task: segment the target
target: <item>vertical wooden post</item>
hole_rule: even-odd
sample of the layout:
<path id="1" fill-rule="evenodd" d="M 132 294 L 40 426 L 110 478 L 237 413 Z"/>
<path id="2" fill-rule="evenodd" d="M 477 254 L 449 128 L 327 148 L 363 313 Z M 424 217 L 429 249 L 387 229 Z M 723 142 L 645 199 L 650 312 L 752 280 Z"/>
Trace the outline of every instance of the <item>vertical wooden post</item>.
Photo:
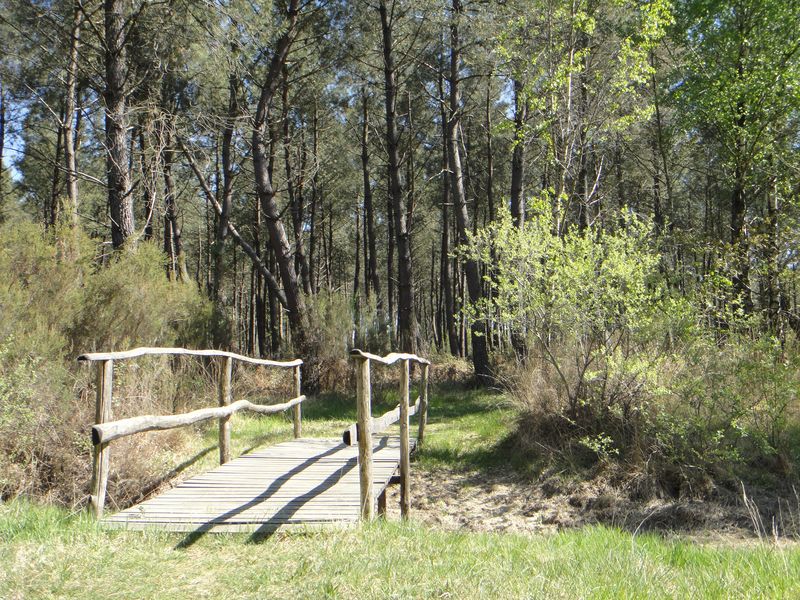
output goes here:
<path id="1" fill-rule="evenodd" d="M 292 415 L 293 419 L 293 424 L 294 438 L 300 438 L 302 433 L 301 412 L 301 405 L 299 403 L 293 407 L 293 411 Z M 294 397 L 299 397 L 301 394 L 301 366 L 294 366 Z"/>
<path id="2" fill-rule="evenodd" d="M 361 515 L 363 519 L 369 520 L 373 519 L 374 509 L 372 455 L 372 427 L 371 404 L 370 360 L 365 358 L 357 357 L 357 414 L 358 436 L 358 453 L 360 492 Z"/>
<path id="3" fill-rule="evenodd" d="M 425 428 L 427 423 L 428 409 L 428 383 L 429 365 L 423 363 L 420 385 L 420 409 L 418 429 L 417 444 L 419 447 L 423 442 Z"/>
<path id="4" fill-rule="evenodd" d="M 90 501 L 94 516 L 98 519 L 102 517 L 105 502 L 110 462 L 110 451 L 106 442 L 94 446 L 93 472 L 91 485 L 92 493 Z M 111 421 L 113 374 L 113 360 L 107 360 L 98 362 L 96 369 L 96 403 L 95 424 Z"/>
<path id="5" fill-rule="evenodd" d="M 377 500 L 378 504 L 377 512 L 379 517 L 385 518 L 387 513 L 387 494 L 388 486 L 379 495 Z"/>
<path id="6" fill-rule="evenodd" d="M 220 367 L 219 384 L 219 406 L 226 406 L 231 403 L 232 395 L 232 375 L 233 359 L 230 357 L 223 357 Z M 224 464 L 230 460 L 231 429 L 230 416 L 219 419 L 219 450 L 220 464 Z"/>
<path id="7" fill-rule="evenodd" d="M 401 517 L 408 519 L 410 512 L 410 452 L 409 429 L 409 360 L 401 360 L 401 366 L 400 389 L 400 455 Z"/>

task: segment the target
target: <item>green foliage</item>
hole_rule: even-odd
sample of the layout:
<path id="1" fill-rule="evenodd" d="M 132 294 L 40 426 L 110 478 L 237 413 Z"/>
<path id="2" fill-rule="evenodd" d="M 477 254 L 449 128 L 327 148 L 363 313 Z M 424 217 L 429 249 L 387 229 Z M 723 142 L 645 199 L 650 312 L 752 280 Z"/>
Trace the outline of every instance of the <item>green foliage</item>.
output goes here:
<path id="1" fill-rule="evenodd" d="M 709 478 L 730 482 L 736 477 L 772 478 L 773 485 L 794 472 L 791 436 L 797 427 L 796 416 L 799 363 L 796 343 L 753 334 L 761 330 L 755 316 L 744 313 L 732 290 L 731 279 L 721 274 L 709 277 L 689 298 L 670 295 L 661 271 L 657 242 L 650 224 L 624 212 L 617 232 L 590 226 L 582 231 L 573 228 L 561 237 L 553 233 L 551 212 L 540 202 L 537 214 L 521 229 L 513 227 L 508 214 L 472 237 L 466 253 L 487 265 L 486 283 L 492 290 L 491 297 L 470 308 L 470 317 L 494 323 L 513 335 L 528 338 L 527 357 L 514 385 L 515 395 L 522 402 L 521 435 L 579 455 L 589 449 L 595 461 L 621 460 L 633 467 L 650 471 L 668 494 L 707 493 Z"/>
<path id="2" fill-rule="evenodd" d="M 94 263 L 95 245 L 77 234 L 68 260 L 63 245 L 54 241 L 55 236 L 30 223 L 19 221 L 0 226 L 0 271 L 6 275 L 0 292 L 0 423 L 0 498 L 23 492 L 46 495 L 52 493 L 66 503 L 81 498 L 88 484 L 89 440 L 85 432 L 94 412 L 85 392 L 87 370 L 78 367 L 75 358 L 78 353 L 98 349 L 118 349 L 135 345 L 202 345 L 210 308 L 193 286 L 167 282 L 161 252 L 145 243 L 137 251 L 111 256 L 107 267 Z M 141 380 L 142 374 L 134 374 L 133 380 Z M 123 387 L 127 378 L 120 372 Z"/>

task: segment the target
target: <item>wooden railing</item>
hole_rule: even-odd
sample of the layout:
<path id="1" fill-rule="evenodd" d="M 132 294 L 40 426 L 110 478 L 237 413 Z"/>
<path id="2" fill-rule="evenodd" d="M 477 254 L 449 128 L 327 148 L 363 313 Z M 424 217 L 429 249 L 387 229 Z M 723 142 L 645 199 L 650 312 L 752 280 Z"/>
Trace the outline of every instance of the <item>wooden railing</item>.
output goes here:
<path id="1" fill-rule="evenodd" d="M 369 520 L 374 517 L 374 503 L 372 462 L 373 444 L 372 435 L 381 432 L 395 422 L 400 421 L 400 462 L 401 514 L 404 519 L 410 515 L 410 455 L 409 416 L 420 413 L 418 429 L 417 444 L 422 444 L 427 419 L 428 399 L 428 378 L 430 362 L 413 354 L 391 353 L 383 357 L 357 350 L 351 350 L 350 356 L 356 363 L 357 389 L 357 423 L 347 428 L 343 435 L 344 443 L 349 444 L 358 443 L 358 456 L 360 487 L 360 505 L 362 518 Z M 400 402 L 396 408 L 377 418 L 371 416 L 371 362 L 383 365 L 401 364 L 400 390 Z M 409 407 L 409 366 L 411 362 L 421 365 L 420 393 L 415 403 Z M 385 511 L 385 494 L 379 501 L 379 511 Z"/>
<path id="2" fill-rule="evenodd" d="M 92 428 L 92 439 L 94 446 L 91 505 L 92 510 L 96 517 L 102 517 L 105 501 L 110 462 L 109 443 L 115 439 L 147 431 L 176 428 L 212 419 L 219 419 L 219 452 L 221 465 L 230 460 L 230 440 L 231 430 L 230 417 L 237 412 L 247 410 L 263 414 L 271 414 L 292 408 L 294 437 L 299 438 L 302 432 L 301 415 L 301 403 L 306 399 L 301 393 L 301 372 L 302 360 L 278 361 L 251 358 L 229 352 L 214 350 L 189 350 L 181 348 L 137 348 L 130 351 L 82 354 L 77 361 L 97 363 L 95 424 Z M 113 362 L 148 355 L 184 355 L 216 358 L 220 359 L 220 376 L 218 382 L 218 399 L 219 407 L 202 409 L 178 415 L 159 416 L 147 415 L 112 421 Z M 234 360 L 254 365 L 294 369 L 294 398 L 282 404 L 268 405 L 254 404 L 246 400 L 232 401 L 232 390 L 231 383 Z"/>

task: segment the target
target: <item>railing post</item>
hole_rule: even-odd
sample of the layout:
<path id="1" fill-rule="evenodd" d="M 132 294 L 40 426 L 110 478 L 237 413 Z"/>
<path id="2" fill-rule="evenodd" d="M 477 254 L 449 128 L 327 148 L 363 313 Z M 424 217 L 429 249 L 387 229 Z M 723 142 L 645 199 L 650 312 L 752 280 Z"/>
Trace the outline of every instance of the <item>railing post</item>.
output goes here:
<path id="1" fill-rule="evenodd" d="M 232 399 L 232 386 L 231 388 L 233 360 L 232 357 L 223 357 L 220 365 L 219 388 L 219 406 L 226 406 L 230 404 Z M 220 464 L 224 464 L 230 460 L 231 430 L 230 416 L 219 419 L 219 450 Z"/>
<path id="2" fill-rule="evenodd" d="M 401 360 L 400 393 L 400 456 L 401 516 L 408 519 L 410 512 L 410 451 L 409 428 L 409 360 Z"/>
<path id="3" fill-rule="evenodd" d="M 423 442 L 425 428 L 427 423 L 428 409 L 428 384 L 429 364 L 423 364 L 420 385 L 420 409 L 417 442 L 419 447 Z"/>
<path id="4" fill-rule="evenodd" d="M 357 357 L 357 412 L 358 434 L 358 453 L 361 515 L 363 519 L 369 520 L 373 519 L 374 509 L 372 454 L 372 427 L 371 404 L 370 360 L 362 357 Z"/>
<path id="5" fill-rule="evenodd" d="M 102 517 L 105 502 L 110 462 L 110 450 L 107 442 L 94 445 L 92 485 L 91 483 L 92 494 L 90 500 L 94 516 L 98 519 Z M 111 421 L 113 374 L 113 360 L 105 360 L 98 363 L 96 369 L 96 401 L 95 424 Z"/>
<path id="6" fill-rule="evenodd" d="M 301 412 L 301 405 L 298 404 L 293 407 L 292 419 L 293 417 L 293 426 L 294 438 L 300 438 L 302 433 Z M 300 366 L 294 366 L 294 390 L 295 398 L 301 396 L 301 370 Z"/>

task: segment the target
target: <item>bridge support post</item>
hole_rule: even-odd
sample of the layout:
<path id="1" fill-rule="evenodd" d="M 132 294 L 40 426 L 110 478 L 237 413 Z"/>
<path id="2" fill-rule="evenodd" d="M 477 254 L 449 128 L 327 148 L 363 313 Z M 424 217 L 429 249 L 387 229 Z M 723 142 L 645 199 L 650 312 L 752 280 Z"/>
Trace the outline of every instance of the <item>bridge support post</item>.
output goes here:
<path id="1" fill-rule="evenodd" d="M 401 360 L 400 385 L 400 399 L 399 403 L 400 409 L 400 475 L 401 497 L 400 505 L 402 518 L 407 519 L 410 514 L 410 451 L 409 428 L 409 360 Z"/>
<path id="2" fill-rule="evenodd" d="M 420 406 L 418 426 L 417 445 L 420 446 L 423 442 L 425 428 L 427 423 L 428 403 L 428 385 L 429 365 L 423 363 L 420 385 Z"/>
<path id="3" fill-rule="evenodd" d="M 358 438 L 358 455 L 360 490 L 360 506 L 362 519 L 371 520 L 374 515 L 373 468 L 373 458 L 371 400 L 370 359 L 356 356 L 357 368 L 357 410 Z"/>
<path id="4" fill-rule="evenodd" d="M 232 398 L 232 375 L 233 359 L 230 357 L 223 357 L 220 364 L 219 387 L 219 406 L 225 406 L 230 405 Z M 231 443 L 231 429 L 230 416 L 219 419 L 219 452 L 220 464 L 226 464 L 230 459 L 231 453 L 230 449 Z"/>
<path id="5" fill-rule="evenodd" d="M 301 405 L 297 404 L 293 408 L 292 416 L 293 420 L 293 430 L 294 438 L 300 438 L 302 434 L 301 411 Z M 301 370 L 300 366 L 294 366 L 294 396 L 298 398 L 301 394 Z"/>
<path id="6" fill-rule="evenodd" d="M 93 470 L 90 503 L 93 514 L 98 519 L 102 517 L 105 502 L 110 463 L 110 451 L 107 442 L 94 444 L 93 461 Z M 96 374 L 96 402 L 95 425 L 111 421 L 113 373 L 113 360 L 105 360 L 98 363 Z"/>

